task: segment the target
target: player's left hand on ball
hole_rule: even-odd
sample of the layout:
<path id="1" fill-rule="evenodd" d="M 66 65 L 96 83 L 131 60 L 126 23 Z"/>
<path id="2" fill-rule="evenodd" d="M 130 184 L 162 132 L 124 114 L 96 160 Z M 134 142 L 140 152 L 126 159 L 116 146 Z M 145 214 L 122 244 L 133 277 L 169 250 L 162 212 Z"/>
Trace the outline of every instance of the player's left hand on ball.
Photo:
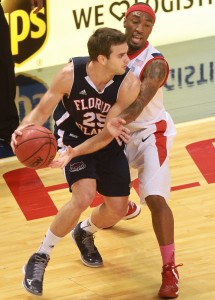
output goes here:
<path id="1" fill-rule="evenodd" d="M 22 134 L 22 129 L 23 129 L 30 126 L 34 125 L 33 123 L 29 123 L 29 124 L 22 125 L 18 126 L 18 127 L 13 133 L 11 137 L 11 144 L 10 144 L 13 151 L 15 154 L 15 148 L 17 144 L 17 139 L 16 141 L 17 136 L 21 136 Z"/>
<path id="2" fill-rule="evenodd" d="M 72 147 L 70 146 L 68 146 L 66 151 L 62 152 L 57 159 L 53 160 L 50 164 L 49 167 L 54 168 L 59 168 L 63 169 L 70 161 L 74 156 L 73 153 L 74 151 Z"/>
<path id="3" fill-rule="evenodd" d="M 127 122 L 123 119 L 119 117 L 117 117 L 109 120 L 107 124 L 107 128 L 111 135 L 116 138 L 117 141 L 120 146 L 122 145 L 122 141 L 126 143 L 127 143 L 130 137 L 130 130 L 124 126 L 126 123 Z"/>

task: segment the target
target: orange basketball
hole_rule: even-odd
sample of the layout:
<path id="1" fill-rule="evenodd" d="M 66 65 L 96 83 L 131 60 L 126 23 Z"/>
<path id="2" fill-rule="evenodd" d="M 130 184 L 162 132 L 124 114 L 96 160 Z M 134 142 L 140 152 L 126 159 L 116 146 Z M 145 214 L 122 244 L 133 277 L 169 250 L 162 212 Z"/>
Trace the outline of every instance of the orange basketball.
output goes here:
<path id="1" fill-rule="evenodd" d="M 46 128 L 42 126 L 36 125 L 31 126 L 27 127 L 22 130 L 22 136 L 17 136 L 16 141 L 17 139 L 17 144 L 15 148 L 15 153 L 18 159 L 21 163 L 27 167 L 34 169 L 39 169 L 47 167 L 55 157 L 57 150 L 57 145 L 56 140 L 54 136 L 51 131 Z"/>

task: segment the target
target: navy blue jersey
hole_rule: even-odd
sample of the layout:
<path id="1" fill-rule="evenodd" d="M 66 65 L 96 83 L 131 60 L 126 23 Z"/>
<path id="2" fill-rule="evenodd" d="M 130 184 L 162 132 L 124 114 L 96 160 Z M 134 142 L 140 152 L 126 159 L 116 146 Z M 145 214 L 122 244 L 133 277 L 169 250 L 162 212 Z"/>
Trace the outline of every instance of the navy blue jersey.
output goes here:
<path id="1" fill-rule="evenodd" d="M 87 63 L 89 62 L 89 57 L 77 57 L 72 59 L 74 66 L 74 82 L 71 89 L 70 95 L 65 95 L 54 111 L 54 119 L 56 124 L 55 128 L 55 132 L 60 131 L 64 138 L 64 143 L 66 138 L 73 139 L 84 140 L 99 133 L 104 126 L 107 113 L 117 100 L 119 90 L 122 83 L 129 71 L 129 69 L 126 70 L 125 74 L 121 75 L 117 75 L 107 83 L 103 91 L 98 91 L 86 72 Z"/>

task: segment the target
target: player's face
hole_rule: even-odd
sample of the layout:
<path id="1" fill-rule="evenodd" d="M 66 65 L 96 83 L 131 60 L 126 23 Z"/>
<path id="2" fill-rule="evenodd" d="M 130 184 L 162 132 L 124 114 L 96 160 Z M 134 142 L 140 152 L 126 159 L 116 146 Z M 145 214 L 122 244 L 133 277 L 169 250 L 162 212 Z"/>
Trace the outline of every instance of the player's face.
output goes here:
<path id="1" fill-rule="evenodd" d="M 111 47 L 111 53 L 109 59 L 107 59 L 106 66 L 108 71 L 114 75 L 120 75 L 125 73 L 127 65 L 129 61 L 128 54 L 127 56 L 128 48 L 126 41 L 124 44 L 119 45 L 115 45 Z"/>
<path id="2" fill-rule="evenodd" d="M 148 39 L 148 38 L 152 31 L 154 23 L 154 21 L 151 15 L 147 13 L 138 11 L 133 11 L 135 12 L 130 13 L 124 21 L 125 32 L 127 37 L 127 41 L 129 49 L 128 53 L 133 53 L 144 47 L 145 44 Z"/>

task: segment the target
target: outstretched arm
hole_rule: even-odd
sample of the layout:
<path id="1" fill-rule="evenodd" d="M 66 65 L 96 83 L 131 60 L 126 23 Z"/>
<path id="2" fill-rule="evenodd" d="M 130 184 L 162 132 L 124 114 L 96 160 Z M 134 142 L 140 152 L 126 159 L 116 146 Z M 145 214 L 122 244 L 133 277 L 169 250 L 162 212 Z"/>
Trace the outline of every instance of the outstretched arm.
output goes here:
<path id="1" fill-rule="evenodd" d="M 55 168 L 63 168 L 68 164 L 71 159 L 78 156 L 83 155 L 89 154 L 97 151 L 101 149 L 110 143 L 114 138 L 110 133 L 106 126 L 104 129 L 98 134 L 90 138 L 84 142 L 77 146 L 73 148 L 70 146 L 68 146 L 66 151 L 60 154 L 60 156 L 56 159 L 51 162 L 50 167 Z M 118 142 L 118 144 L 122 144 L 122 141 L 127 142 L 128 142 L 129 136 L 129 130 L 123 126 L 122 130 L 119 125 L 115 125 L 111 132 L 115 132 L 114 135 L 115 135 Z M 122 120 L 122 124 L 126 121 Z M 115 121 L 118 122 L 118 119 Z M 120 134 L 120 138 L 119 140 L 119 136 Z"/>
<path id="2" fill-rule="evenodd" d="M 142 111 L 148 104 L 165 81 L 168 74 L 169 68 L 167 62 L 164 60 L 159 59 L 157 60 L 153 60 L 146 68 L 143 74 L 143 78 L 140 89 L 140 92 L 136 100 L 132 104 L 119 114 L 119 116 L 108 121 L 107 127 L 111 135 L 117 139 L 119 144 L 120 140 L 115 134 L 118 128 L 119 136 L 121 138 L 120 134 L 120 130 L 124 130 L 124 124 L 128 124 L 136 119 Z M 125 120 L 123 125 L 121 120 Z"/>
<path id="3" fill-rule="evenodd" d="M 168 73 L 168 66 L 165 60 L 159 60 L 161 59 L 157 60 L 153 60 L 146 68 L 143 74 L 143 79 L 140 88 L 140 92 L 136 100 L 128 107 L 122 112 L 119 115 L 119 117 L 125 120 L 127 124 L 135 120 L 151 100 L 154 96 L 160 87 L 163 83 Z"/>

